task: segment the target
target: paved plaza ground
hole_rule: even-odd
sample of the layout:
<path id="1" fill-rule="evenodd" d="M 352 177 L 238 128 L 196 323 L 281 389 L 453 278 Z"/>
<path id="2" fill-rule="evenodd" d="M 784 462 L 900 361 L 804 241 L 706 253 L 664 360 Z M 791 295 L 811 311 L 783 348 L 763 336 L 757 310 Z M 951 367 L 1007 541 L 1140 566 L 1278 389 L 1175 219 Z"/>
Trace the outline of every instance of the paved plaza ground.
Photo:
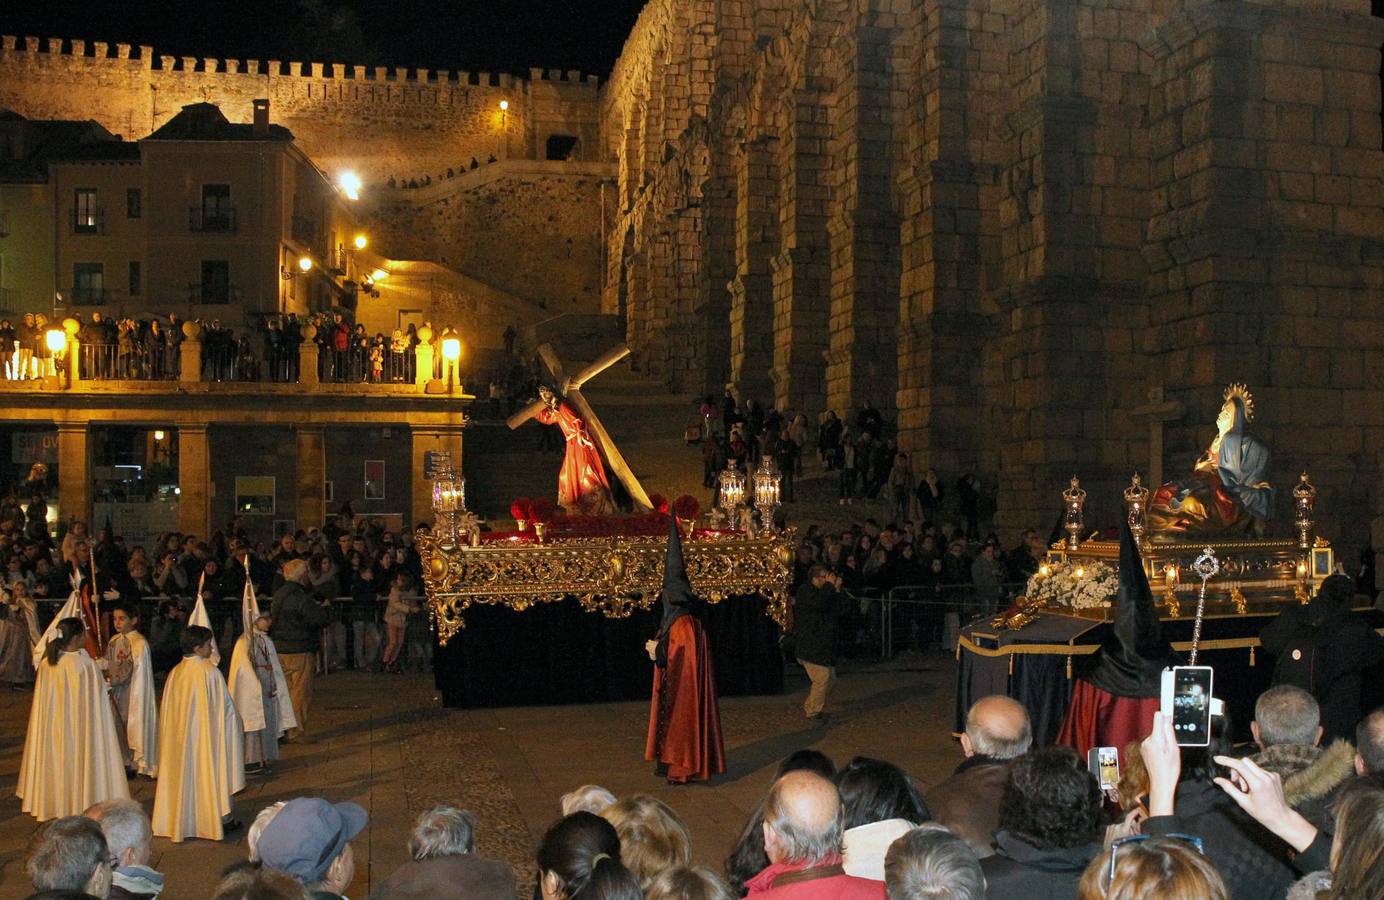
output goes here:
<path id="1" fill-rule="evenodd" d="M 360 803 L 370 814 L 370 826 L 356 841 L 357 877 L 348 894 L 358 900 L 406 859 L 405 845 L 411 820 L 424 807 L 438 801 L 456 802 L 477 813 L 479 852 L 512 863 L 523 885 L 531 885 L 533 847 L 556 813 L 559 795 L 583 783 L 599 783 L 618 794 L 649 793 L 671 804 L 688 822 L 696 861 L 718 868 L 748 814 L 767 787 L 779 758 L 807 745 L 821 749 L 842 764 L 855 755 L 878 756 L 901 764 L 928 787 L 947 775 L 961 756 L 950 736 L 955 666 L 949 654 L 901 655 L 888 664 L 846 666 L 832 696 L 827 724 L 812 726 L 800 714 L 807 683 L 799 668 L 791 667 L 785 695 L 728 699 L 721 704 L 729 770 L 708 786 L 672 787 L 655 777 L 642 756 L 648 709 L 646 703 L 470 710 L 443 710 L 428 676 L 339 672 L 320 679 L 311 723 L 317 742 L 284 747 L 285 756 L 269 776 L 253 776 L 236 800 L 236 814 L 248 824 L 258 810 L 275 800 L 309 794 Z M 0 691 L 0 900 L 25 897 L 29 891 L 23 871 L 25 851 L 37 823 L 21 811 L 14 792 L 32 693 Z M 167 875 L 169 900 L 208 898 L 222 868 L 245 855 L 243 832 L 231 843 L 191 841 L 178 845 L 156 838 L 153 865 Z M 152 808 L 154 783 L 141 779 L 132 785 L 136 798 Z"/>

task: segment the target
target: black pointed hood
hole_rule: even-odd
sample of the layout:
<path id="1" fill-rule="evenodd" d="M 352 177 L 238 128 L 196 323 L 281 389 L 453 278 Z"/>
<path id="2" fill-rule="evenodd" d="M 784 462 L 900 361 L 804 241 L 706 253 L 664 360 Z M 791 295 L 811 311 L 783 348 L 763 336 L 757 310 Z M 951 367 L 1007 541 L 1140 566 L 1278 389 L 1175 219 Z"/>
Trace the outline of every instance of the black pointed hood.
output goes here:
<path id="1" fill-rule="evenodd" d="M 1161 670 L 1167 666 L 1180 663 L 1162 632 L 1151 591 L 1133 535 L 1127 523 L 1122 526 L 1118 592 L 1116 597 L 1112 635 L 1102 647 L 1095 668 L 1087 678 L 1093 685 L 1115 696 L 1135 698 L 1152 698 L 1160 696 Z"/>
<path id="2" fill-rule="evenodd" d="M 670 529 L 666 554 L 661 595 L 662 601 L 663 613 L 659 631 L 665 635 L 669 627 L 681 616 L 690 614 L 686 606 L 695 598 L 687 575 L 683 555 L 681 538 L 675 518 L 670 523 Z"/>

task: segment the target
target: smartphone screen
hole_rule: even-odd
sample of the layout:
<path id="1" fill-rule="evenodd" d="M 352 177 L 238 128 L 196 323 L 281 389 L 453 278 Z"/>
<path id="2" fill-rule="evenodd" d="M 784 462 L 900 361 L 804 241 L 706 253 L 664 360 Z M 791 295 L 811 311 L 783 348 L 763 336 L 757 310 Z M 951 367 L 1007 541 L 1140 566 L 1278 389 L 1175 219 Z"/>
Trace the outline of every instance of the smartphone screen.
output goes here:
<path id="1" fill-rule="evenodd" d="M 1088 753 L 1088 768 L 1097 779 L 1102 790 L 1114 788 L 1118 785 L 1120 778 L 1118 750 L 1114 747 L 1094 747 Z"/>
<path id="2" fill-rule="evenodd" d="M 1208 667 L 1175 667 L 1173 671 L 1173 727 L 1179 746 L 1207 746 L 1210 741 L 1210 715 L 1212 680 L 1212 670 Z"/>

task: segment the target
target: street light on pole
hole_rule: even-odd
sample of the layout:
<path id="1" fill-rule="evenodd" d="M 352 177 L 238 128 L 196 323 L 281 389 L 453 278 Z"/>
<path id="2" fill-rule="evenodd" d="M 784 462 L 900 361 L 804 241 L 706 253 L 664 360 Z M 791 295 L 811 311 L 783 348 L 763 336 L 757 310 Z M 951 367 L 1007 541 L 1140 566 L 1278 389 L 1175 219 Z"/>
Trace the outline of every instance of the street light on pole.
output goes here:
<path id="1" fill-rule="evenodd" d="M 448 394 L 452 393 L 453 387 L 453 379 L 461 352 L 461 341 L 455 337 L 447 337 L 442 340 L 441 345 L 442 355 L 448 368 Z"/>

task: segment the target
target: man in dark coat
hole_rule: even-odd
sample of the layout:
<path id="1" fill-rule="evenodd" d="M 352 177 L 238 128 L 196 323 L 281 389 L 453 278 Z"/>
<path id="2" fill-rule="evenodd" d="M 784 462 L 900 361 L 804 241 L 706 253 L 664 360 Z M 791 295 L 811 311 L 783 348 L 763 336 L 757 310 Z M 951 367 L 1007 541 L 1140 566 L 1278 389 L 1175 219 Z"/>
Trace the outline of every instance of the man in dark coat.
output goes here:
<path id="1" fill-rule="evenodd" d="M 1365 669 L 1384 661 L 1384 641 L 1361 616 L 1353 612 L 1355 586 L 1347 576 L 1337 574 L 1324 579 L 1315 596 L 1306 607 L 1289 605 L 1259 635 L 1264 650 L 1276 657 L 1273 685 L 1290 684 L 1311 692 L 1321 706 L 1322 742 L 1328 745 L 1338 738 L 1350 740 L 1361 717 L 1362 676 Z"/>
<path id="2" fill-rule="evenodd" d="M 286 562 L 283 568 L 284 583 L 273 593 L 271 602 L 272 620 L 270 635 L 275 644 L 288 687 L 298 728 L 289 730 L 287 740 L 292 741 L 303 737 L 306 732 L 306 723 L 312 697 L 312 683 L 316 656 L 321 647 L 321 633 L 328 620 L 329 601 L 318 602 L 307 591 L 309 577 L 307 561 L 294 559 Z"/>
<path id="3" fill-rule="evenodd" d="M 828 690 L 835 680 L 836 636 L 837 626 L 849 599 L 841 592 L 842 576 L 830 572 L 825 565 L 816 564 L 809 570 L 808 579 L 799 588 L 794 600 L 793 612 L 794 620 L 793 630 L 796 658 L 806 671 L 812 685 L 804 703 L 804 713 L 808 719 L 817 719 L 822 715 Z"/>
<path id="4" fill-rule="evenodd" d="M 998 829 L 1000 802 L 1009 777 L 1011 762 L 1029 751 L 1032 740 L 1031 723 L 1025 707 L 1007 696 L 993 695 L 979 699 L 968 711 L 965 730 L 960 740 L 966 758 L 951 776 L 927 793 L 925 800 L 935 820 L 966 841 L 979 858 L 983 859 L 994 854 L 994 833 Z"/>
<path id="5" fill-rule="evenodd" d="M 665 776 L 671 785 L 705 780 L 724 771 L 724 748 L 712 661 L 703 627 L 687 606 L 694 598 L 686 573 L 676 521 L 671 521 L 662 590 L 663 616 L 657 636 L 645 645 L 655 665 L 649 727 L 646 745 L 646 759 L 656 761 L 656 774 Z"/>

